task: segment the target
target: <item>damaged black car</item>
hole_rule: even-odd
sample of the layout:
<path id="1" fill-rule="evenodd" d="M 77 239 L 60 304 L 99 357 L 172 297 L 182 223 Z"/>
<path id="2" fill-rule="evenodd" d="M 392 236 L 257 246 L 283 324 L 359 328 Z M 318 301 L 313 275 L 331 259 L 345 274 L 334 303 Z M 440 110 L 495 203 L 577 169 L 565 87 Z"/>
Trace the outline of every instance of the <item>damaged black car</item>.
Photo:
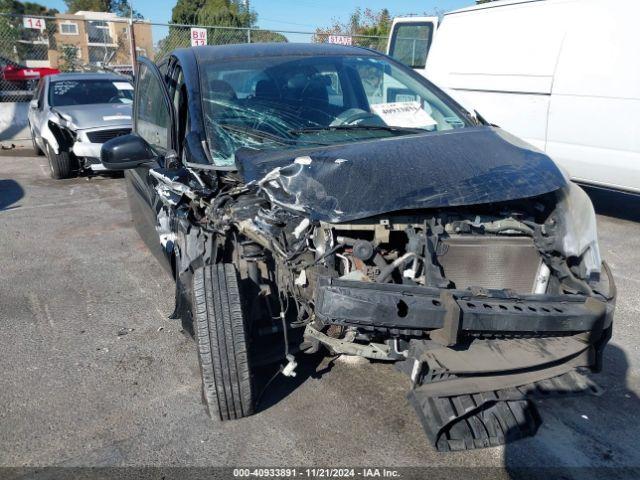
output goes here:
<path id="1" fill-rule="evenodd" d="M 540 421 L 532 399 L 601 392 L 587 373 L 601 370 L 603 350 L 611 335 L 616 290 L 609 269 L 600 259 L 594 210 L 588 197 L 545 154 L 465 110 L 426 79 L 384 55 L 366 49 L 332 45 L 258 44 L 179 49 L 157 66 L 145 58 L 139 61 L 134 104 L 134 134 L 110 140 L 102 147 L 102 162 L 108 169 L 126 169 L 128 194 L 136 229 L 175 280 L 175 313 L 196 338 L 206 406 L 212 416 L 227 421 L 253 414 L 257 395 L 256 365 L 280 361 L 282 375 L 295 376 L 300 355 L 323 351 L 395 363 L 411 380 L 408 396 L 430 440 L 442 452 L 492 446 L 535 433 Z"/>

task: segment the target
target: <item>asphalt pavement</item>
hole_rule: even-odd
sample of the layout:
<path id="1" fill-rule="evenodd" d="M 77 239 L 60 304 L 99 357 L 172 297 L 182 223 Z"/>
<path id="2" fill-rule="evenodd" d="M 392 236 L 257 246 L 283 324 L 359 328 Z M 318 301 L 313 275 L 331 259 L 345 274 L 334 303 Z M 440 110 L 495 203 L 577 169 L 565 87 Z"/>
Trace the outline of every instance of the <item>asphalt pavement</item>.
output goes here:
<path id="1" fill-rule="evenodd" d="M 596 204 L 602 255 L 610 263 L 619 291 L 613 339 L 605 354 L 604 373 L 592 376 L 606 390 L 603 396 L 548 400 L 538 403 L 543 422 L 537 436 L 497 448 L 457 453 L 438 453 L 430 446 L 406 397 L 408 378 L 383 363 L 335 361 L 314 357 L 305 359 L 295 380 L 278 376 L 265 392 L 256 415 L 239 421 L 220 423 L 209 420 L 202 405 L 195 344 L 181 332 L 181 324 L 168 318 L 173 309 L 173 283 L 142 243 L 132 225 L 122 178 L 101 177 L 51 180 L 45 157 L 36 157 L 28 150 L 0 155 L 0 450 L 0 466 L 395 466 L 493 466 L 507 478 L 521 467 L 560 467 L 565 478 L 603 478 L 603 472 L 621 472 L 623 467 L 640 467 L 640 330 L 637 325 L 640 309 L 640 198 L 590 190 Z"/>

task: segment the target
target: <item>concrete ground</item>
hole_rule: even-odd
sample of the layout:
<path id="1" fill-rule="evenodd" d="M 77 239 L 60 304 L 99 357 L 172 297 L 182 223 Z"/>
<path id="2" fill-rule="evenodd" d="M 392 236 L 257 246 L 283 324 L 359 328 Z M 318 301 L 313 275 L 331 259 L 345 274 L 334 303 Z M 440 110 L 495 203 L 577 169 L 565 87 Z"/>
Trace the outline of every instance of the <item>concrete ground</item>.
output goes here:
<path id="1" fill-rule="evenodd" d="M 180 324 L 168 318 L 173 306 L 173 285 L 133 230 L 122 178 L 83 178 L 58 181 L 49 179 L 46 160 L 23 151 L 0 157 L 0 455 L 0 466 L 118 466 L 141 465 L 185 466 L 489 466 L 515 478 L 518 467 L 559 467 L 564 478 L 606 478 L 602 472 L 622 472 L 621 467 L 640 467 L 640 376 L 640 330 L 637 326 L 640 303 L 640 199 L 592 191 L 598 210 L 602 253 L 613 269 L 619 292 L 614 337 L 606 352 L 604 373 L 593 377 L 607 390 L 603 396 L 543 401 L 539 406 L 544 423 L 536 436 L 499 448 L 444 454 L 433 451 L 405 397 L 409 381 L 386 364 L 305 361 L 296 380 L 278 377 L 264 395 L 257 415 L 239 421 L 215 424 L 206 415 L 200 400 L 200 383 L 194 343 L 180 332 Z"/>

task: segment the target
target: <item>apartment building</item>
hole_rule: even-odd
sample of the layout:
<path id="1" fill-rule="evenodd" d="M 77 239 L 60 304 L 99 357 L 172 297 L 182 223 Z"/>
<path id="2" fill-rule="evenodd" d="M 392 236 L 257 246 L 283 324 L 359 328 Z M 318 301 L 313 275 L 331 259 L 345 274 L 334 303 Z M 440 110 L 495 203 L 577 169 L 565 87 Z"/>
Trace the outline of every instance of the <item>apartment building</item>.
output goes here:
<path id="1" fill-rule="evenodd" d="M 22 43 L 29 43 L 33 46 L 25 51 L 30 53 L 23 61 L 28 67 L 48 67 L 64 69 L 76 69 L 80 66 L 104 66 L 130 68 L 132 64 L 129 25 L 127 21 L 113 13 L 103 12 L 79 11 L 74 14 L 56 14 L 55 19 L 46 19 L 47 27 L 38 36 Z M 134 24 L 134 30 L 137 54 L 153 58 L 153 43 L 151 26 L 148 22 L 140 21 Z M 49 22 L 55 22 L 55 27 L 49 24 Z"/>

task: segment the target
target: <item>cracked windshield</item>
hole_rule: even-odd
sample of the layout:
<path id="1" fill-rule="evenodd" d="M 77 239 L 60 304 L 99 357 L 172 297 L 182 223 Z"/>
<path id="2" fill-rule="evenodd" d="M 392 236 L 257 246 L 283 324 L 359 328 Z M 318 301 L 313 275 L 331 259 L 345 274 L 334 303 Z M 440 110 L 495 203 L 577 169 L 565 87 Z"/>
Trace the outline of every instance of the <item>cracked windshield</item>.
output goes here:
<path id="1" fill-rule="evenodd" d="M 266 149 L 298 148 L 336 144 L 378 138 L 420 134 L 462 128 L 471 124 L 462 110 L 440 95 L 424 81 L 385 60 L 376 58 L 351 56 L 335 57 L 321 57 L 281 58 L 260 58 L 247 62 L 230 62 L 223 64 L 205 64 L 202 69 L 203 104 L 208 139 L 213 159 L 217 165 L 234 165 L 236 151 L 241 148 Z"/>

